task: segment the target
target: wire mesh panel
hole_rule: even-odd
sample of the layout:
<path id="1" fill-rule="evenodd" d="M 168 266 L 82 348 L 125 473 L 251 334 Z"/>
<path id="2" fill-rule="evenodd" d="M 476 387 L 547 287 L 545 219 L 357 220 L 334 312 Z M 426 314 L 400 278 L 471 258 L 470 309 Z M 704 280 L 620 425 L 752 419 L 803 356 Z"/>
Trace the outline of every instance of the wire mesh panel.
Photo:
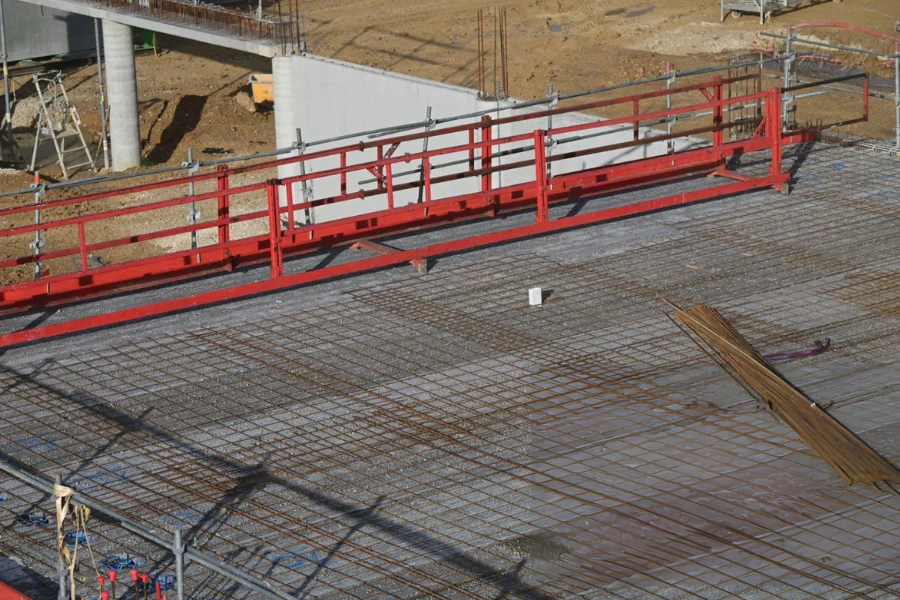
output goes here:
<path id="1" fill-rule="evenodd" d="M 64 482 L 160 531 L 180 524 L 192 545 L 300 597 L 337 598 L 891 598 L 898 589 L 900 498 L 871 487 L 847 486 L 670 319 L 663 301 L 713 303 L 759 350 L 787 351 L 828 335 L 834 351 L 783 365 L 782 372 L 815 400 L 833 401 L 832 414 L 896 464 L 898 417 L 892 407 L 898 388 L 897 236 L 900 224 L 894 161 L 823 144 L 788 155 L 797 184 L 791 197 L 767 192 L 473 254 L 423 277 L 379 277 L 371 284 L 344 283 L 342 294 L 327 294 L 234 324 L 175 329 L 162 324 L 153 338 L 132 339 L 24 367 L 3 367 L 0 453 L 33 470 L 64 473 Z M 54 530 L 39 520 L 51 499 L 3 478 L 1 553 L 20 558 L 40 578 L 54 579 Z M 171 556 L 100 520 L 90 530 L 97 561 L 137 560 L 155 575 L 172 575 Z M 188 565 L 185 581 L 191 598 L 241 598 L 249 593 L 196 565 Z M 749 156 L 732 168 L 749 174 L 768 165 Z M 536 285 L 544 290 L 543 305 L 529 308 L 525 291 Z M 78 569 L 88 595 L 94 566 L 86 559 Z M 56 595 L 45 579 L 37 598 Z"/>

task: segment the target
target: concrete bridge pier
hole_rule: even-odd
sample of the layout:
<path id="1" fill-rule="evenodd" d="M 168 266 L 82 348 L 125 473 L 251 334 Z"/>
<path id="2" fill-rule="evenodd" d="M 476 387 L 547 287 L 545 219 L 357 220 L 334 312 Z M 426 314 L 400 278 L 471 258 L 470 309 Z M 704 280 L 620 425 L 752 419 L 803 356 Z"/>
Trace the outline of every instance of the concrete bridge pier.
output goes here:
<path id="1" fill-rule="evenodd" d="M 122 171 L 141 165 L 141 145 L 136 82 L 136 74 L 132 28 L 103 18 L 102 25 L 106 64 L 106 81 L 108 102 L 110 110 L 110 135 L 112 166 L 112 171 Z"/>

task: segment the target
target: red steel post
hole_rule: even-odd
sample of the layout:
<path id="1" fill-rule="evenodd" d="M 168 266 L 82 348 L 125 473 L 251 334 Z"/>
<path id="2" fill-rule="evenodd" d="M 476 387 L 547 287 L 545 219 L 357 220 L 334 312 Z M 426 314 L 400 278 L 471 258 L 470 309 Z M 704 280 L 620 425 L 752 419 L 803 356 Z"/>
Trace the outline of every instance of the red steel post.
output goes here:
<path id="1" fill-rule="evenodd" d="M 469 157 L 469 172 L 474 172 L 475 168 L 475 130 L 471 128 L 468 132 L 470 148 L 468 153 Z"/>
<path id="2" fill-rule="evenodd" d="M 869 75 L 867 72 L 864 77 L 863 86 L 863 121 L 867 122 L 869 118 L 869 104 L 870 84 Z"/>
<path id="3" fill-rule="evenodd" d="M 431 173 L 431 168 L 430 161 L 426 158 L 423 162 L 424 173 L 423 180 L 425 202 L 429 204 L 432 200 Z"/>
<path id="4" fill-rule="evenodd" d="M 283 260 L 281 240 L 281 230 L 279 214 L 279 184 L 278 180 L 269 180 L 266 185 L 268 204 L 270 255 L 270 275 L 273 280 L 283 275 Z"/>
<path id="5" fill-rule="evenodd" d="M 713 81 L 714 93 L 713 98 L 717 103 L 713 110 L 713 125 L 719 129 L 713 130 L 713 145 L 717 151 L 723 146 L 724 132 L 721 128 L 723 124 L 723 106 L 721 102 L 723 99 L 723 79 L 721 75 L 716 75 Z"/>
<path id="6" fill-rule="evenodd" d="M 78 232 L 79 246 L 81 265 L 81 271 L 85 273 L 88 269 L 88 256 L 86 238 L 85 224 L 83 221 L 78 223 Z"/>
<path id="7" fill-rule="evenodd" d="M 769 130 L 771 146 L 771 154 L 770 177 L 775 178 L 781 177 L 782 172 L 782 145 L 783 127 L 781 106 L 782 102 L 782 96 L 780 88 L 774 88 L 770 91 L 768 100 L 769 108 L 769 121 L 770 125 Z M 780 181 L 773 186 L 779 191 L 783 190 L 783 185 Z"/>
<path id="8" fill-rule="evenodd" d="M 384 190 L 384 169 L 382 165 L 378 165 L 377 170 L 379 175 L 378 179 L 377 188 L 380 192 Z M 379 145 L 377 148 L 377 159 L 379 163 L 383 160 L 384 156 L 383 146 Z"/>
<path id="9" fill-rule="evenodd" d="M 491 119 L 489 115 L 484 115 L 481 120 L 482 124 L 481 131 L 481 140 L 483 143 L 481 147 L 481 170 L 490 169 L 492 165 L 492 155 L 493 151 L 490 142 L 493 138 Z M 481 191 L 486 192 L 492 189 L 492 173 L 483 173 L 481 183 Z"/>
<path id="10" fill-rule="evenodd" d="M 394 208 L 394 195 L 393 176 L 392 169 L 393 163 L 388 162 L 384 167 L 384 177 L 386 182 L 387 192 L 387 204 L 389 209 Z"/>
<path id="11" fill-rule="evenodd" d="M 547 132 L 543 130 L 536 130 L 534 134 L 535 170 L 535 180 L 537 204 L 536 215 L 536 223 L 541 224 L 546 223 L 549 219 L 548 187 L 547 174 L 546 139 Z"/>
<path id="12" fill-rule="evenodd" d="M 293 229 L 295 221 L 294 216 L 295 211 L 294 210 L 293 184 L 286 184 L 285 187 L 287 209 L 287 220 L 286 229 Z"/>
<path id="13" fill-rule="evenodd" d="M 218 167 L 219 175 L 217 182 L 217 190 L 222 193 L 218 198 L 218 211 L 217 215 L 219 220 L 224 220 L 229 218 L 230 212 L 230 196 L 226 193 L 229 188 L 229 174 L 227 165 L 221 165 Z M 218 243 L 221 244 L 227 243 L 230 239 L 230 227 L 226 222 L 218 226 Z M 223 252 L 223 260 L 226 258 Z"/>
<path id="14" fill-rule="evenodd" d="M 340 177 L 340 191 L 341 195 L 347 194 L 347 179 L 346 172 L 342 171 Z M 341 169 L 345 169 L 347 165 L 347 152 L 343 150 L 340 154 L 340 165 Z"/>
<path id="15" fill-rule="evenodd" d="M 633 140 L 638 142 L 639 138 L 639 121 L 637 118 L 639 115 L 639 99 L 635 98 L 633 101 L 633 115 L 635 118 L 633 122 Z"/>

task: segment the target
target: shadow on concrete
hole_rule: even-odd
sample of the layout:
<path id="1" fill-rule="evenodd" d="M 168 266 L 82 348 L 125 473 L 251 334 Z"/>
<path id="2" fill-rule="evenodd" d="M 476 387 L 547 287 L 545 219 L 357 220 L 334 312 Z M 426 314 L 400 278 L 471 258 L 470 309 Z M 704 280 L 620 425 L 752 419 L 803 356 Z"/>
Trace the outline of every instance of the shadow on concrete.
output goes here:
<path id="1" fill-rule="evenodd" d="M 43 598 L 53 598 L 57 596 L 58 588 L 58 583 L 44 576 L 6 554 L 0 553 L 0 581 L 15 590 L 35 600 L 39 600 Z M 2 589 L 0 589 L 0 599 L 5 597 Z"/>

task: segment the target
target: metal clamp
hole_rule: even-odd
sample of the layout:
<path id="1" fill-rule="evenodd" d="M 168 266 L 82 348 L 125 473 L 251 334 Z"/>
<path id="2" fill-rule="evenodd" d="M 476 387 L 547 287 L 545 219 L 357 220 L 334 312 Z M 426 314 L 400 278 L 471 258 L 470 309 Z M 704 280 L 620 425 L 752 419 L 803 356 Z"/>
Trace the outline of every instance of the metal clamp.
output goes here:
<path id="1" fill-rule="evenodd" d="M 47 184 L 39 183 L 41 184 L 35 183 L 31 183 L 28 189 L 32 190 L 36 194 L 42 195 L 47 192 Z"/>

